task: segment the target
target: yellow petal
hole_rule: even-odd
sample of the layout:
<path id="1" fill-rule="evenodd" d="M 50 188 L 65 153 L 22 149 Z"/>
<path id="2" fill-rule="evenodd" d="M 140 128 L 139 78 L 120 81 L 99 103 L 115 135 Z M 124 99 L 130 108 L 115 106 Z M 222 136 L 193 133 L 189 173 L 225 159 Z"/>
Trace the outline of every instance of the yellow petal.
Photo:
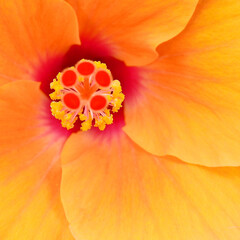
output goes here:
<path id="1" fill-rule="evenodd" d="M 0 84 L 16 80 L 36 79 L 36 71 L 40 71 L 40 67 L 48 60 L 60 61 L 72 44 L 79 44 L 78 28 L 76 17 L 74 12 L 68 4 L 63 1 L 57 0 L 46 1 L 44 0 L 14 0 L 8 1 L 4 0 L 0 0 L 0 78 L 1 76 Z"/>
<path id="2" fill-rule="evenodd" d="M 115 1 L 107 0 L 103 1 L 87 0 L 67 0 L 74 8 L 79 20 L 80 35 L 82 39 L 93 40 L 103 43 L 110 48 L 113 57 L 123 60 L 130 65 L 142 65 L 150 62 L 158 56 L 155 50 L 157 45 L 173 37 L 183 30 L 193 13 L 198 1 L 196 0 L 166 0 L 162 1 L 156 0 L 150 0 L 146 1 L 138 0 L 127 0 Z"/>
<path id="3" fill-rule="evenodd" d="M 44 110 L 44 106 L 49 103 L 45 95 L 40 92 L 38 83 L 27 81 L 19 81 L 7 84 L 0 88 L 0 107 L 1 111 L 0 118 L 0 205 L 1 212 L 0 217 L 0 239 L 13 240 L 41 240 L 45 239 L 58 240 L 74 240 L 68 228 L 68 224 L 65 217 L 60 199 L 60 192 L 61 170 L 59 159 L 62 146 L 66 138 L 66 135 L 59 135 L 48 124 L 47 117 L 49 117 Z"/>
<path id="4" fill-rule="evenodd" d="M 76 239 L 101 240 L 167 240 L 171 239 L 184 240 L 188 239 L 201 240 L 211 240 L 215 239 L 222 240 L 236 240 L 240 235 L 239 218 L 239 202 L 240 194 L 239 189 L 240 185 L 239 168 L 207 168 L 190 165 L 176 159 L 156 157 L 146 152 L 135 144 L 124 134 L 110 138 L 87 134 L 72 135 L 67 142 L 63 150 L 62 158 L 63 164 L 63 173 L 61 189 L 61 196 L 68 221 L 72 232 Z"/>
<path id="5" fill-rule="evenodd" d="M 159 59 L 154 63 L 148 66 L 142 77 L 143 88 L 141 94 L 142 98 L 136 99 L 129 103 L 125 102 L 126 118 L 126 133 L 146 150 L 158 155 L 173 155 L 188 162 L 209 166 L 240 166 L 240 160 L 239 156 L 240 152 L 239 144 L 240 140 L 240 72 L 239 64 L 240 54 L 240 33 L 237 29 L 240 23 L 240 5 L 238 1 L 210 1 L 201 1 L 194 16 L 185 30 L 174 39 L 163 44 L 158 47 Z"/>

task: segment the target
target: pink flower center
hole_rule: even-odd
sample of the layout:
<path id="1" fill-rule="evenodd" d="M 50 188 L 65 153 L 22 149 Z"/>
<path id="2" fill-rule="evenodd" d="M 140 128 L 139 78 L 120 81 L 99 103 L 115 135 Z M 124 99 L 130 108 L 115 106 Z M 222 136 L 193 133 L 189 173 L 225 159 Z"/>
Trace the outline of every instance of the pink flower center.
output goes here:
<path id="1" fill-rule="evenodd" d="M 73 67 L 68 68 L 59 73 L 50 85 L 54 92 L 50 94 L 52 100 L 51 107 L 52 115 L 61 121 L 63 127 L 70 129 L 74 127 L 74 124 L 79 118 L 81 122 L 81 131 L 88 131 L 93 125 L 101 130 L 105 129 L 106 125 L 113 123 L 113 117 L 112 113 L 117 112 L 122 107 L 122 103 L 124 99 L 120 82 L 117 80 L 113 80 L 112 74 L 105 64 L 98 61 L 94 61 L 82 59 Z"/>

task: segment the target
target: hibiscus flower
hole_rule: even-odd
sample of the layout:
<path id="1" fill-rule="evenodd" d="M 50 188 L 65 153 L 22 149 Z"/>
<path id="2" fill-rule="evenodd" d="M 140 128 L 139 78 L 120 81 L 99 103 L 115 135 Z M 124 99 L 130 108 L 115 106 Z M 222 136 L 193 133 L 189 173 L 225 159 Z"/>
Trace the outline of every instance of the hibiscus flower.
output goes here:
<path id="1" fill-rule="evenodd" d="M 240 21 L 240 4 L 235 0 L 185 0 L 147 1 L 47 0 L 0 0 L 0 151 L 0 239 L 50 240 L 167 240 L 171 239 L 182 240 L 190 239 L 199 240 L 234 240 L 240 237 L 239 214 L 240 184 L 239 165 L 240 99 L 239 86 L 240 33 L 238 29 Z M 84 60 L 95 62 L 99 61 L 107 66 L 110 75 L 121 84 L 125 100 L 117 113 L 113 113 L 113 122 L 102 131 L 92 126 L 91 130 L 81 131 L 78 119 L 74 128 L 67 130 L 51 113 L 50 85 L 57 75 Z"/>

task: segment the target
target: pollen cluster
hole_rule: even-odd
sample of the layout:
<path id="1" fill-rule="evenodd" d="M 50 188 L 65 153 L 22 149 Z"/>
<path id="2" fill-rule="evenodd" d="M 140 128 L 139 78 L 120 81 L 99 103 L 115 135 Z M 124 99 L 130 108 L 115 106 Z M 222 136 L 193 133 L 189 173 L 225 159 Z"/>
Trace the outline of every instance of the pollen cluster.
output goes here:
<path id="1" fill-rule="evenodd" d="M 122 103 L 124 99 L 120 82 L 117 80 L 113 80 L 112 74 L 105 64 L 98 61 L 94 61 L 82 59 L 74 66 L 66 69 L 58 74 L 56 78 L 50 83 L 50 88 L 55 91 L 50 94 L 50 98 L 54 101 L 51 102 L 51 111 L 53 116 L 61 121 L 62 126 L 68 129 L 68 130 L 74 127 L 75 122 L 79 119 L 81 122 L 81 130 L 84 131 L 90 130 L 92 126 L 97 127 L 101 130 L 104 130 L 106 126 L 113 123 L 113 117 L 112 113 L 118 112 L 118 110 L 122 107 Z"/>

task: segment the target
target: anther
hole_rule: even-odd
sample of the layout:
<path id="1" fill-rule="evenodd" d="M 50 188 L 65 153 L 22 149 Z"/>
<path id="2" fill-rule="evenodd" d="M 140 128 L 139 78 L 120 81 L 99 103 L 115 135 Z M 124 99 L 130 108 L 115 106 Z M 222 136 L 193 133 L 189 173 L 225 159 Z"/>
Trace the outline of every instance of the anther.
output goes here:
<path id="1" fill-rule="evenodd" d="M 113 80 L 110 70 L 109 71 L 104 63 L 82 59 L 73 67 L 66 69 L 62 72 L 61 71 L 49 86 L 55 91 L 49 95 L 52 99 L 51 108 L 52 113 L 57 119 L 61 120 L 62 126 L 70 129 L 74 127 L 74 123 L 79 119 L 81 122 L 81 130 L 86 131 L 90 129 L 92 125 L 99 128 L 100 130 L 104 130 L 107 124 L 113 124 L 113 117 L 112 113 L 117 112 L 122 107 L 122 103 L 124 100 L 124 95 L 122 92 L 121 83 L 117 80 Z"/>

